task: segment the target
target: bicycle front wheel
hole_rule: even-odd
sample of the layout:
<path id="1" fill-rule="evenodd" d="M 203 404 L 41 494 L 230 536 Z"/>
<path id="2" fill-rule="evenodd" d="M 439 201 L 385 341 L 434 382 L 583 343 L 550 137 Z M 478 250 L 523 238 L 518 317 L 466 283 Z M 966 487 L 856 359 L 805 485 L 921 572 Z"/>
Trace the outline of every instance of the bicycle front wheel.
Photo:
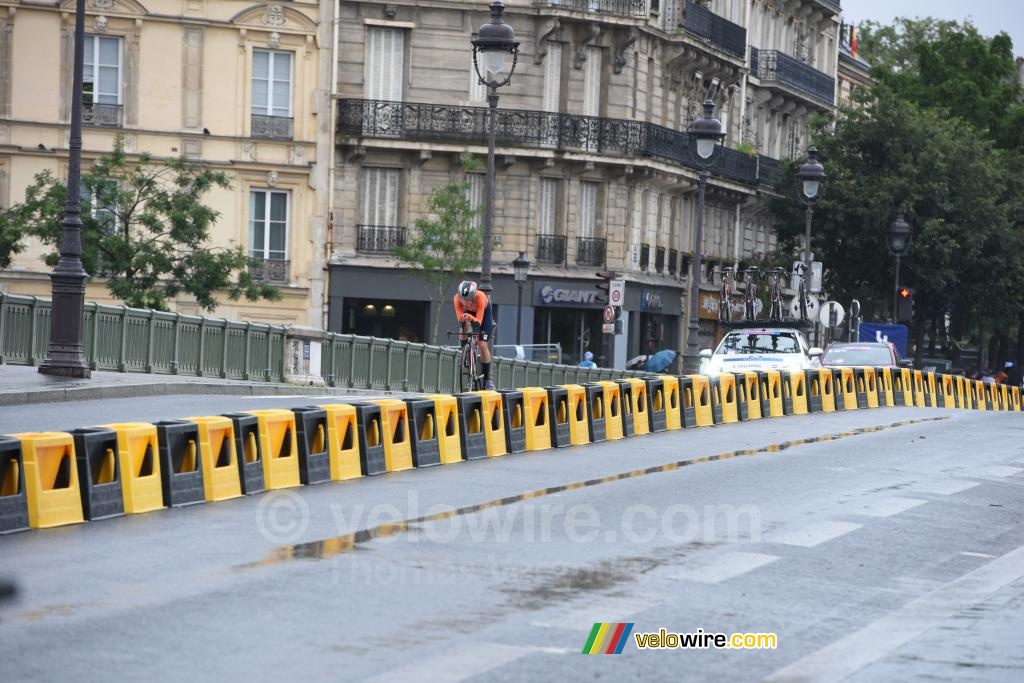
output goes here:
<path id="1" fill-rule="evenodd" d="M 460 362 L 460 391 L 467 392 L 476 390 L 477 374 L 477 360 L 471 345 L 468 344 L 463 347 Z"/>

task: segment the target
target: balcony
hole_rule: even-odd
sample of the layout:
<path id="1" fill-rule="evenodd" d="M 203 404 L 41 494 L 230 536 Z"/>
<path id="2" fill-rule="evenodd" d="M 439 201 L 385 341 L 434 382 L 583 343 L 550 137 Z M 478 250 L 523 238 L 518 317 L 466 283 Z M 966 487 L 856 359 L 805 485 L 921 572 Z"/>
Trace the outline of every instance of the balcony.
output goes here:
<path id="1" fill-rule="evenodd" d="M 679 254 L 677 249 L 669 249 L 668 256 L 668 273 L 673 276 L 677 275 L 678 258 Z"/>
<path id="2" fill-rule="evenodd" d="M 758 179 L 761 186 L 767 188 L 774 188 L 782 172 L 782 162 L 776 159 L 762 155 L 758 155 Z"/>
<path id="3" fill-rule="evenodd" d="M 587 13 L 606 14 L 623 17 L 645 18 L 647 13 L 645 0 L 532 0 L 531 4 L 535 7 L 546 7 Z"/>
<path id="4" fill-rule="evenodd" d="M 746 29 L 725 19 L 691 0 L 685 2 L 685 9 L 681 24 L 686 32 L 701 39 L 742 60 L 746 53 Z"/>
<path id="5" fill-rule="evenodd" d="M 537 259 L 539 262 L 552 264 L 562 264 L 565 262 L 566 240 L 565 236 L 561 235 L 546 235 L 542 234 L 538 235 L 537 246 Z"/>
<path id="6" fill-rule="evenodd" d="M 405 240 L 405 228 L 397 226 L 365 225 L 357 225 L 357 239 L 356 252 L 367 254 L 390 254 L 398 247 L 404 246 Z"/>
<path id="7" fill-rule="evenodd" d="M 498 109 L 495 136 L 500 145 L 563 151 L 577 151 L 616 157 L 652 157 L 695 170 L 701 169 L 688 133 L 645 122 L 530 110 Z M 342 98 L 339 102 L 338 132 L 349 136 L 487 145 L 487 108 Z M 757 160 L 730 148 L 720 148 L 711 164 L 710 173 L 744 184 L 757 185 Z"/>
<path id="8" fill-rule="evenodd" d="M 122 122 L 123 106 L 115 104 L 95 103 L 84 102 L 82 110 L 82 123 L 87 126 L 106 127 L 122 127 Z"/>
<path id="9" fill-rule="evenodd" d="M 760 50 L 751 46 L 751 73 L 766 85 L 775 83 L 800 93 L 819 103 L 832 107 L 834 106 L 835 82 L 833 78 L 809 65 L 777 50 Z"/>
<path id="10" fill-rule="evenodd" d="M 292 140 L 293 136 L 293 119 L 289 117 L 281 117 L 252 114 L 250 135 L 254 138 L 259 138 L 281 140 Z"/>
<path id="11" fill-rule="evenodd" d="M 264 282 L 272 284 L 288 284 L 290 281 L 290 260 L 251 258 L 249 268 L 249 275 L 256 281 Z"/>
<path id="12" fill-rule="evenodd" d="M 576 263 L 579 265 L 586 265 L 602 267 L 605 265 L 606 251 L 606 242 L 605 238 L 578 237 L 576 249 Z"/>
<path id="13" fill-rule="evenodd" d="M 642 243 L 640 246 L 639 266 L 642 271 L 647 271 L 649 267 L 650 253 L 650 245 L 647 243 Z"/>
<path id="14" fill-rule="evenodd" d="M 841 13 L 841 5 L 840 0 L 814 0 L 814 3 L 817 4 L 829 12 L 837 15 Z"/>
<path id="15" fill-rule="evenodd" d="M 660 246 L 656 248 L 655 257 L 655 269 L 658 274 L 663 273 L 665 268 L 666 251 L 665 247 Z"/>

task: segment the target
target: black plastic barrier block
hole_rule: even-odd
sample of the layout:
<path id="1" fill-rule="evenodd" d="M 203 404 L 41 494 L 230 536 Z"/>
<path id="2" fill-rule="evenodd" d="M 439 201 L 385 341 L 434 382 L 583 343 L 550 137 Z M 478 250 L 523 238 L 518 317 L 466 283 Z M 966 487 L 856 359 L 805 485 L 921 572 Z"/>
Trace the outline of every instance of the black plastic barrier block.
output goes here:
<path id="1" fill-rule="evenodd" d="M 709 385 L 712 414 L 712 419 L 714 424 L 722 424 L 723 420 L 722 397 L 721 392 L 722 390 L 719 376 L 711 376 L 709 379 Z"/>
<path id="2" fill-rule="evenodd" d="M 117 434 L 113 429 L 99 428 L 83 428 L 72 431 L 75 448 L 78 476 L 85 520 L 96 520 L 124 515 L 124 505 L 117 440 Z"/>
<path id="3" fill-rule="evenodd" d="M 933 405 L 931 383 L 928 376 L 934 373 L 925 372 L 921 372 L 921 379 L 925 400 L 925 407 L 930 407 Z M 989 408 L 991 411 L 992 407 L 990 402 Z"/>
<path id="4" fill-rule="evenodd" d="M 858 406 L 864 408 L 869 406 L 867 395 L 868 391 L 866 374 L 864 368 L 853 368 L 855 389 Z"/>
<path id="5" fill-rule="evenodd" d="M 764 371 L 756 371 L 761 409 L 762 418 L 767 418 L 771 416 L 770 407 L 771 403 L 770 396 L 770 386 L 768 373 Z"/>
<path id="6" fill-rule="evenodd" d="M 571 442 L 569 412 L 568 389 L 562 387 L 553 386 L 545 388 L 548 395 L 548 405 L 552 447 L 558 448 L 570 446 Z"/>
<path id="7" fill-rule="evenodd" d="M 842 372 L 841 368 L 836 367 L 832 368 L 833 382 L 833 392 L 836 411 L 846 411 L 845 400 L 845 392 L 843 391 Z"/>
<path id="8" fill-rule="evenodd" d="M 485 432 L 483 407 L 480 395 L 471 393 L 454 394 L 458 404 L 458 414 L 460 433 L 460 439 L 463 457 L 466 460 L 480 459 L 488 457 Z"/>
<path id="9" fill-rule="evenodd" d="M 876 367 L 874 368 L 877 399 L 878 405 L 880 407 L 888 407 L 888 402 L 886 390 L 885 378 L 888 374 L 888 368 Z"/>
<path id="10" fill-rule="evenodd" d="M 696 409 L 695 409 L 697 398 L 694 394 L 693 381 L 689 376 L 677 376 L 677 380 L 679 385 L 681 420 L 683 428 L 693 428 L 697 426 L 696 421 Z"/>
<path id="11" fill-rule="evenodd" d="M 585 391 L 588 413 L 588 433 L 590 442 L 595 443 L 605 441 L 607 437 L 607 407 L 604 400 L 604 387 L 595 383 L 586 383 L 582 385 Z"/>
<path id="12" fill-rule="evenodd" d="M 230 413 L 222 415 L 232 420 L 236 452 L 236 459 L 238 464 L 241 489 L 244 494 L 251 495 L 265 491 L 262 447 L 259 435 L 258 418 L 254 415 L 243 413 Z"/>
<path id="13" fill-rule="evenodd" d="M 664 381 L 659 378 L 649 378 L 645 380 L 647 391 L 647 402 L 650 430 L 652 432 L 667 431 L 667 398 L 664 386 Z"/>
<path id="14" fill-rule="evenodd" d="M 632 386 L 628 381 L 621 380 L 617 381 L 619 386 L 620 402 L 620 413 L 622 421 L 622 429 L 624 437 L 629 437 L 635 435 L 635 430 L 633 410 L 633 397 Z"/>
<path id="15" fill-rule="evenodd" d="M 197 424 L 185 421 L 163 421 L 154 423 L 157 429 L 163 496 L 164 504 L 169 507 L 176 507 L 205 502 L 202 466 L 202 454 Z"/>
<path id="16" fill-rule="evenodd" d="M 411 434 L 411 440 L 413 463 L 416 468 L 440 465 L 440 445 L 435 403 L 433 399 L 415 398 L 405 398 Z"/>
<path id="17" fill-rule="evenodd" d="M 0 535 L 29 529 L 29 522 L 26 489 L 24 475 L 24 464 L 20 441 L 16 438 L 0 436 Z"/>
<path id="18" fill-rule="evenodd" d="M 355 407 L 357 420 L 357 432 L 359 440 L 361 467 L 364 475 L 369 476 L 382 474 L 386 472 L 386 462 L 384 448 L 384 431 L 381 407 L 374 403 L 353 401 L 349 403 Z"/>
<path id="19" fill-rule="evenodd" d="M 734 373 L 737 402 L 737 416 L 739 421 L 747 421 L 750 419 L 749 414 L 749 400 L 744 373 Z"/>
<path id="20" fill-rule="evenodd" d="M 894 405 L 897 406 L 906 406 L 905 400 L 903 376 L 900 368 L 890 368 L 885 371 L 889 372 L 892 381 Z"/>
<path id="21" fill-rule="evenodd" d="M 298 449 L 300 482 L 305 485 L 316 484 L 330 481 L 330 452 L 328 438 L 327 414 L 325 410 L 317 406 L 304 406 L 291 409 L 295 416 Z"/>
<path id="22" fill-rule="evenodd" d="M 817 368 L 812 370 L 804 370 L 806 392 L 808 411 L 812 413 L 823 411 L 822 397 L 823 391 L 820 372 Z"/>
<path id="23" fill-rule="evenodd" d="M 523 395 L 521 391 L 513 389 L 502 389 L 498 392 L 502 394 L 502 407 L 507 450 L 509 454 L 525 452 L 526 448 L 526 433 Z"/>

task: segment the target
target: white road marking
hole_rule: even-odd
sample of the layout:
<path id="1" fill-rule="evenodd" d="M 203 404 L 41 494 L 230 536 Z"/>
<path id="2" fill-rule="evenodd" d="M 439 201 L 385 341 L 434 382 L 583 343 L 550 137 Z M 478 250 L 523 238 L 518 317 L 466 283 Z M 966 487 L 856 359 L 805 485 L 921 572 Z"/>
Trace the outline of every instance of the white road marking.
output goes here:
<path id="1" fill-rule="evenodd" d="M 960 552 L 961 555 L 976 557 L 987 558 L 993 558 L 996 556 L 989 554 L 981 553 L 965 551 Z"/>
<path id="2" fill-rule="evenodd" d="M 475 643 L 470 646 L 459 648 L 442 655 L 423 660 L 380 674 L 369 679 L 370 683 L 406 683 L 411 680 L 426 683 L 456 683 L 487 672 L 526 655 L 539 650 L 538 648 L 520 647 L 491 643 Z"/>
<path id="3" fill-rule="evenodd" d="M 1006 466 L 988 466 L 969 471 L 970 476 L 983 476 L 1003 478 L 1013 476 L 1023 471 L 1024 469 Z"/>
<path id="4" fill-rule="evenodd" d="M 629 617 L 661 603 L 668 598 L 664 595 L 638 594 L 633 596 L 613 597 L 596 600 L 584 605 L 569 609 L 551 610 L 550 617 L 543 613 L 538 621 L 530 623 L 532 626 L 573 630 L 580 630 L 580 624 L 592 624 L 596 622 L 609 622 L 628 621 Z"/>
<path id="5" fill-rule="evenodd" d="M 910 498 L 895 496 L 871 499 L 862 502 L 856 510 L 852 510 L 857 514 L 860 514 L 879 517 L 886 517 L 895 515 L 928 502 L 927 500 Z"/>
<path id="6" fill-rule="evenodd" d="M 761 540 L 766 542 L 797 546 L 811 548 L 861 528 L 863 525 L 847 522 L 825 521 L 811 524 L 801 528 L 783 529 L 771 532 L 763 536 Z"/>
<path id="7" fill-rule="evenodd" d="M 1024 545 L 938 588 L 892 612 L 859 630 L 818 650 L 775 672 L 764 680 L 770 683 L 814 681 L 819 682 L 840 681 L 888 655 L 947 618 L 988 598 L 991 594 L 1024 577 Z"/>
<path id="8" fill-rule="evenodd" d="M 940 480 L 917 483 L 909 487 L 909 490 L 921 493 L 928 493 L 942 495 L 950 495 L 964 491 L 979 485 L 979 482 L 974 482 L 952 479 L 954 480 Z"/>
<path id="9" fill-rule="evenodd" d="M 673 575 L 674 578 L 708 584 L 715 584 L 741 575 L 780 559 L 776 556 L 758 553 L 736 552 L 726 552 L 720 554 L 697 558 L 691 561 L 687 561 L 680 571 Z"/>

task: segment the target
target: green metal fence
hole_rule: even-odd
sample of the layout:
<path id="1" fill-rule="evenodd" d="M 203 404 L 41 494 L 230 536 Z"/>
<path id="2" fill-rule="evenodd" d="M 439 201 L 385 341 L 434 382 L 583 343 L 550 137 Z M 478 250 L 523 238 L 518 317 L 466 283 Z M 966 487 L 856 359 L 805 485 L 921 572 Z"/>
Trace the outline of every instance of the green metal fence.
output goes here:
<path id="1" fill-rule="evenodd" d="M 124 307 L 87 303 L 85 307 L 84 336 L 86 359 L 92 369 L 279 381 L 285 380 L 284 355 L 287 327 L 185 315 Z M 35 365 L 45 358 L 49 339 L 51 308 L 49 299 L 0 294 L 0 362 Z"/>
<path id="2" fill-rule="evenodd" d="M 286 353 L 290 337 L 321 344 L 321 375 L 330 386 L 373 390 L 451 393 L 459 390 L 458 350 L 449 348 L 370 337 L 331 333 L 313 338 L 297 333 L 291 336 L 287 327 L 88 303 L 85 307 L 84 335 L 86 360 L 94 370 L 172 374 L 283 382 L 287 380 Z M 34 365 L 45 359 L 50 329 L 51 301 L 30 296 L 0 294 L 0 363 Z M 491 377 L 498 388 L 507 388 L 588 382 L 644 375 L 646 373 L 584 368 L 495 357 Z"/>

